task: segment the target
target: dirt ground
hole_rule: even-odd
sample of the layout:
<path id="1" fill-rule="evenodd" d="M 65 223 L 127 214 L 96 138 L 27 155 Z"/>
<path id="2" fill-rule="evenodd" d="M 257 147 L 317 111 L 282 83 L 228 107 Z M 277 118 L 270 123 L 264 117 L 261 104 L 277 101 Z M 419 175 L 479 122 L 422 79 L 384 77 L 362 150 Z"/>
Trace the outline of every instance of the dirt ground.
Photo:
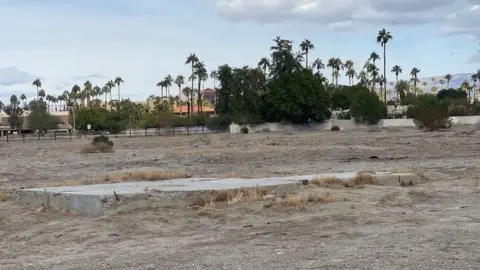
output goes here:
<path id="1" fill-rule="evenodd" d="M 371 133 L 358 131 L 248 134 L 223 134 L 183 137 L 122 138 L 114 140 L 116 152 L 84 155 L 79 152 L 88 140 L 0 143 L 0 188 L 29 187 L 47 183 L 99 176 L 125 169 L 157 168 L 173 171 L 185 171 L 192 176 L 223 176 L 261 177 L 364 170 L 385 171 L 394 168 L 413 168 L 424 171 L 428 179 L 415 187 L 389 187 L 370 185 L 354 188 L 301 186 L 297 192 L 328 192 L 339 200 L 331 203 L 307 203 L 305 209 L 279 205 L 267 208 L 265 199 L 243 201 L 234 204 L 222 203 L 211 206 L 207 215 L 186 206 L 187 202 L 166 203 L 158 201 L 134 203 L 108 212 L 105 216 L 97 218 L 81 217 L 73 214 L 18 205 L 10 198 L 0 204 L 0 269 L 480 269 L 480 196 L 479 161 L 480 131 L 469 131 L 467 127 L 456 127 L 448 131 L 425 133 L 412 129 L 385 130 Z"/>

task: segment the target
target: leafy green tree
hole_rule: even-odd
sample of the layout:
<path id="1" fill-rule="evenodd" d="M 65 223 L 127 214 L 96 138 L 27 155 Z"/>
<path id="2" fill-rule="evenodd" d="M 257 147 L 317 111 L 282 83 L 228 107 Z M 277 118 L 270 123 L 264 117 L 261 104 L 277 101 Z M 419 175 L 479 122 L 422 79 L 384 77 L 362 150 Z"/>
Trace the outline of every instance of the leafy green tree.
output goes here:
<path id="1" fill-rule="evenodd" d="M 80 108 L 75 111 L 76 119 L 76 129 L 79 130 L 87 131 L 88 125 L 91 125 L 91 129 L 101 131 L 106 129 L 105 124 L 107 118 L 109 113 L 105 108 Z"/>
<path id="2" fill-rule="evenodd" d="M 356 85 L 354 86 L 345 86 L 334 89 L 331 95 L 332 110 L 333 109 L 335 109 L 340 108 L 344 110 L 349 109 L 353 100 L 355 96 L 356 95 L 361 92 L 369 92 L 369 89 L 365 87 Z"/>
<path id="3" fill-rule="evenodd" d="M 30 130 L 35 131 L 44 132 L 48 130 L 57 128 L 58 124 L 60 124 L 60 119 L 56 116 L 50 114 L 49 111 L 48 104 L 41 99 L 37 100 L 34 100 L 29 103 L 30 112 L 27 118 L 27 124 Z"/>
<path id="4" fill-rule="evenodd" d="M 371 125 L 379 123 L 377 122 L 387 116 L 387 108 L 386 104 L 381 101 L 378 96 L 375 92 L 361 91 L 353 98 L 350 110 L 351 115 L 357 123 L 366 123 Z"/>
<path id="5" fill-rule="evenodd" d="M 110 111 L 106 116 L 103 124 L 103 128 L 111 134 L 117 134 L 125 130 L 128 124 L 128 120 L 121 112 L 115 111 Z"/>
<path id="6" fill-rule="evenodd" d="M 24 110 L 25 109 L 20 106 L 20 101 L 15 94 L 10 97 L 10 104 L 6 106 L 5 105 L 4 111 L 8 116 L 8 121 L 12 129 L 16 130 L 20 133 L 22 129 L 24 121 Z"/>
<path id="7" fill-rule="evenodd" d="M 411 114 L 413 116 L 416 126 L 423 129 L 427 129 L 431 131 L 443 128 L 447 128 L 451 127 L 451 122 L 449 118 L 448 106 L 448 102 L 440 99 L 436 96 L 431 94 L 425 94 L 417 96 L 417 101 L 414 105 L 409 107 L 410 112 L 407 114 Z"/>

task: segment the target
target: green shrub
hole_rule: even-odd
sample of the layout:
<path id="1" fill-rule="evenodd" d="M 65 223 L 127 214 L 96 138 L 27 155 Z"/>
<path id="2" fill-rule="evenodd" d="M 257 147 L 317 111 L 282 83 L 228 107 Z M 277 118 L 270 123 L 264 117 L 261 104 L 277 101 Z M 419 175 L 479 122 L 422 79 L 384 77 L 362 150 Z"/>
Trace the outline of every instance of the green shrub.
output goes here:
<path id="1" fill-rule="evenodd" d="M 245 126 L 244 126 L 242 127 L 241 127 L 240 131 L 245 134 L 249 133 L 249 129 Z"/>
<path id="2" fill-rule="evenodd" d="M 340 130 L 339 126 L 335 125 L 331 127 L 331 131 L 339 131 Z"/>
<path id="3" fill-rule="evenodd" d="M 409 107 L 410 112 L 413 114 L 414 122 L 417 127 L 422 129 L 426 129 L 431 131 L 451 127 L 451 120 L 449 119 L 448 104 L 445 102 L 437 98 L 435 95 L 428 94 L 419 96 L 416 105 Z"/>
<path id="4" fill-rule="evenodd" d="M 365 123 L 370 125 L 377 124 L 380 119 L 387 117 L 387 108 L 386 104 L 381 101 L 376 93 L 363 91 L 354 96 L 352 102 L 350 112 L 354 120 L 358 123 Z"/>
<path id="5" fill-rule="evenodd" d="M 217 116 L 212 116 L 206 119 L 205 124 L 206 127 L 211 130 L 224 130 L 228 129 L 232 121 L 231 117 L 227 115 L 219 115 Z"/>
<path id="6" fill-rule="evenodd" d="M 113 143 L 109 138 L 109 137 L 102 135 L 94 137 L 91 143 L 93 145 L 101 144 L 105 144 L 111 147 L 113 147 Z"/>

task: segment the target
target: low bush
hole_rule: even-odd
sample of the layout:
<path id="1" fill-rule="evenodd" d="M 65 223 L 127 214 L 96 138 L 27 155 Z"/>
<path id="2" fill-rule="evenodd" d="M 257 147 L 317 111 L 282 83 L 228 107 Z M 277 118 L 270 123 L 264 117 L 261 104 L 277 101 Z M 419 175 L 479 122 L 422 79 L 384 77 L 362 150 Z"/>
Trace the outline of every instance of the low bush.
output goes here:
<path id="1" fill-rule="evenodd" d="M 428 130 L 432 131 L 451 127 L 451 120 L 449 119 L 448 104 L 433 95 L 427 94 L 418 97 L 417 103 L 409 108 L 410 112 L 413 116 L 415 125 L 419 128 Z"/>
<path id="2" fill-rule="evenodd" d="M 110 141 L 109 137 L 102 135 L 94 137 L 90 145 L 88 145 L 82 148 L 81 152 L 85 154 L 96 153 L 101 153 L 112 152 L 113 150 L 113 143 L 114 142 Z"/>
<path id="3" fill-rule="evenodd" d="M 241 127 L 240 131 L 245 134 L 249 133 L 249 129 L 245 126 L 244 126 L 242 127 Z"/>
<path id="4" fill-rule="evenodd" d="M 372 92 L 361 92 L 354 96 L 352 103 L 350 111 L 351 115 L 357 123 L 362 123 L 372 125 L 377 124 L 379 120 L 387 116 L 387 108 L 386 104 L 381 101 L 376 93 Z"/>
<path id="5" fill-rule="evenodd" d="M 339 131 L 340 130 L 339 126 L 335 125 L 331 127 L 331 131 Z"/>

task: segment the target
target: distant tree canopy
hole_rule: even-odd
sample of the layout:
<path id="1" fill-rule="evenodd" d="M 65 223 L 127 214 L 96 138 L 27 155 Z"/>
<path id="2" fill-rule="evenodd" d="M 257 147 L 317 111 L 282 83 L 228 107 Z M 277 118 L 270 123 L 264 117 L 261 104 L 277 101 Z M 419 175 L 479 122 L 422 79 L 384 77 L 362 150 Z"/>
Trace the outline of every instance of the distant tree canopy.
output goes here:
<path id="1" fill-rule="evenodd" d="M 305 123 L 309 121 L 324 121 L 331 116 L 330 107 L 330 97 L 323 84 L 325 78 L 313 74 L 311 69 L 303 67 L 303 54 L 293 52 L 292 41 L 277 38 L 272 48 L 267 71 L 266 66 L 265 69 L 244 67 L 240 68 L 233 68 L 228 65 L 219 66 L 218 77 L 221 86 L 218 90 L 217 96 L 216 113 L 223 115 L 230 115 L 234 119 L 247 123 L 287 121 L 294 123 Z"/>
<path id="2" fill-rule="evenodd" d="M 29 115 L 27 117 L 27 123 L 30 130 L 35 131 L 43 132 L 48 130 L 57 128 L 60 123 L 60 119 L 56 116 L 51 115 L 48 110 L 48 104 L 42 99 L 34 100 L 29 103 L 29 107 L 30 111 Z"/>
<path id="3" fill-rule="evenodd" d="M 467 99 L 467 92 L 466 92 L 461 89 L 456 89 L 450 88 L 448 89 L 444 89 L 439 91 L 436 96 L 440 99 L 444 100 L 447 99 L 457 99 L 455 100 L 462 99 Z"/>

